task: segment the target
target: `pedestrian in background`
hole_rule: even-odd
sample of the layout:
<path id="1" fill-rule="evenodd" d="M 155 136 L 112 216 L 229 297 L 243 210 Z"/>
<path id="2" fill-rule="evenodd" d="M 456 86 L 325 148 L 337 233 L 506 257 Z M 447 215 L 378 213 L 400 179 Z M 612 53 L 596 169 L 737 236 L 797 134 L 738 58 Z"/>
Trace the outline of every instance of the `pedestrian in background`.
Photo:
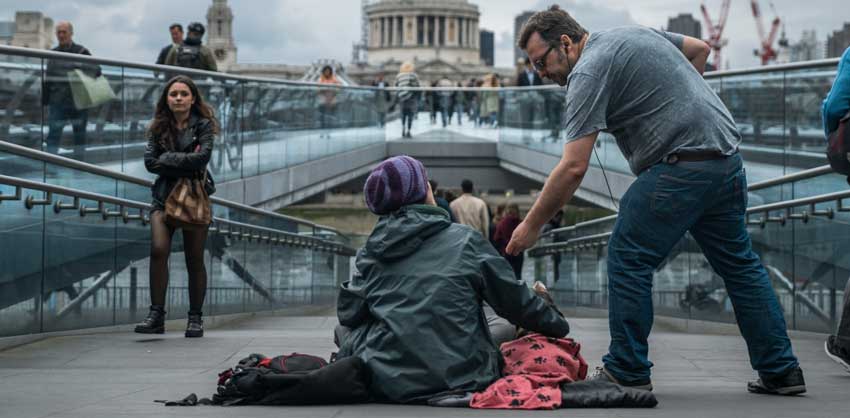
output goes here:
<path id="1" fill-rule="evenodd" d="M 508 203 L 505 207 L 504 212 L 495 229 L 494 237 L 495 247 L 499 252 L 508 262 L 511 266 L 518 281 L 522 279 L 522 268 L 524 259 L 524 255 L 521 251 L 518 255 L 513 255 L 505 251 L 507 246 L 514 231 L 521 221 L 519 208 L 516 203 Z"/>
<path id="2" fill-rule="evenodd" d="M 165 59 L 165 65 L 210 71 L 218 71 L 215 58 L 211 50 L 206 46 L 202 44 L 202 40 L 205 33 L 205 26 L 197 21 L 189 24 L 187 28 L 188 33 L 185 39 L 181 45 L 171 48 Z"/>
<path id="3" fill-rule="evenodd" d="M 173 24 L 169 26 L 169 31 L 172 42 L 168 45 L 162 48 L 158 57 L 155 64 L 165 64 L 167 58 L 172 49 L 178 48 L 183 45 L 184 33 L 183 28 L 181 24 L 177 23 L 173 23 Z"/>
<path id="4" fill-rule="evenodd" d="M 78 62 L 73 60 L 51 59 L 47 61 L 42 98 L 43 105 L 47 107 L 47 117 L 48 133 L 46 139 L 46 152 L 58 154 L 63 130 L 66 125 L 71 124 L 73 132 L 73 158 L 80 161 L 85 161 L 86 134 L 88 119 L 88 109 L 77 108 L 74 99 L 71 84 L 70 73 L 79 70 L 91 77 L 99 77 L 101 73 L 100 65 Z M 61 21 L 56 24 L 55 31 L 58 44 L 52 51 L 70 54 L 91 55 L 90 51 L 85 47 L 73 41 L 74 30 L 72 24 L 67 21 Z"/>
<path id="5" fill-rule="evenodd" d="M 412 125 L 415 113 L 418 109 L 419 91 L 409 90 L 420 86 L 419 79 L 415 72 L 415 65 L 411 62 L 406 62 L 401 65 L 399 74 L 396 76 L 395 85 L 398 89 L 396 95 L 402 114 L 402 138 L 408 138 L 412 137 L 411 133 Z"/>

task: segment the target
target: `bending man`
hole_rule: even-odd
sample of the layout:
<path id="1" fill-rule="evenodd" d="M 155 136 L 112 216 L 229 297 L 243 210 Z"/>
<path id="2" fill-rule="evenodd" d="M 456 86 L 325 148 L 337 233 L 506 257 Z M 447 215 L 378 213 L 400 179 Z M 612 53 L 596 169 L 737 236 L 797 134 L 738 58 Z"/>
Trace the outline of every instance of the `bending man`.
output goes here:
<path id="1" fill-rule="evenodd" d="M 701 76 L 710 50 L 705 43 L 697 39 L 641 27 L 624 27 L 590 34 L 557 5 L 530 18 L 520 34 L 519 47 L 525 50 L 538 72 L 567 88 L 565 119 L 566 139 L 562 159 L 551 173 L 539 198 L 512 236 L 506 252 L 517 254 L 535 243 L 541 226 L 572 197 L 584 177 L 599 131 L 612 133 L 637 178 L 621 199 L 619 215 L 608 246 L 610 346 L 596 377 L 634 387 L 652 390 L 647 338 L 653 325 L 652 286 L 653 273 L 687 231 L 691 233 L 716 272 L 724 279 L 742 335 L 747 343 L 751 364 L 761 377 L 747 386 L 751 392 L 789 395 L 803 393 L 806 389 L 801 369 L 791 347 L 782 310 L 758 256 L 753 252 L 745 221 L 747 195 L 746 178 L 737 146 L 742 141 L 729 111 Z"/>

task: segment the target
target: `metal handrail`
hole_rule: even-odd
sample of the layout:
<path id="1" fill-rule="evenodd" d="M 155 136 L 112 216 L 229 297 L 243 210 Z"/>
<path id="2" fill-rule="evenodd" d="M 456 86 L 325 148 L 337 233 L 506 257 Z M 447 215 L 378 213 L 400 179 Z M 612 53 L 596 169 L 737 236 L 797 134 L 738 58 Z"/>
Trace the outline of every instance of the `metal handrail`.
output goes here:
<path id="1" fill-rule="evenodd" d="M 802 180 L 818 177 L 824 175 L 830 174 L 834 172 L 828 164 L 821 166 L 768 180 L 754 183 L 748 186 L 748 191 L 754 191 L 777 186 Z M 552 230 L 541 236 L 541 238 L 550 236 L 559 233 L 567 232 L 591 226 L 616 219 L 617 215 L 610 215 L 610 216 L 599 218 L 569 226 Z"/>
<path id="2" fill-rule="evenodd" d="M 800 220 L 806 223 L 811 217 L 818 216 L 826 217 L 830 219 L 834 217 L 835 212 L 850 212 L 850 207 L 844 207 L 843 200 L 850 198 L 850 190 L 790 200 L 751 207 L 746 209 L 747 224 L 752 225 L 758 225 L 764 228 L 767 223 L 779 223 L 783 225 L 789 220 Z M 545 244 L 533 247 L 529 250 L 531 257 L 536 257 L 573 248 L 578 244 L 586 243 L 588 241 L 597 242 L 610 236 L 611 232 L 597 234 L 574 238 L 567 241 Z M 838 209 L 831 209 L 817 210 L 815 205 L 828 202 L 837 202 Z M 792 209 L 808 205 L 810 210 L 795 214 Z M 763 214 L 762 218 L 755 220 L 749 220 L 750 216 L 755 214 Z M 787 211 L 779 216 L 770 217 L 770 212 Z"/>
<path id="3" fill-rule="evenodd" d="M 818 177 L 823 175 L 830 174 L 834 172 L 829 165 L 824 165 L 817 167 L 768 180 L 755 183 L 748 186 L 748 191 L 753 191 L 781 185 L 807 179 Z"/>
<path id="4" fill-rule="evenodd" d="M 40 161 L 59 166 L 89 173 L 147 187 L 153 186 L 153 182 L 145 179 L 103 168 L 96 165 L 25 147 L 5 141 L 0 140 L 0 151 Z M 328 231 L 341 235 L 341 232 L 333 228 L 301 219 L 288 216 L 274 212 L 264 210 L 247 205 L 211 196 L 210 199 L 212 203 L 238 210 L 246 211 L 255 214 L 272 217 L 296 223 L 320 230 Z"/>
<path id="5" fill-rule="evenodd" d="M 324 89 L 376 90 L 378 88 L 371 86 L 347 86 L 323 84 L 300 81 L 237 75 L 233 74 L 178 67 L 121 60 L 44 50 L 0 45 L 0 54 L 4 54 L 44 59 L 56 59 L 69 60 L 112 66 L 118 66 L 153 71 L 161 73 L 179 73 L 189 75 L 219 79 L 246 82 L 256 82 L 307 87 L 320 87 Z"/>
<path id="6" fill-rule="evenodd" d="M 77 210 L 81 217 L 94 213 L 98 213 L 106 220 L 112 217 L 122 217 L 125 224 L 132 220 L 139 220 L 145 225 L 149 220 L 143 213 L 152 209 L 150 204 L 122 198 L 24 179 L 4 175 L 0 175 L 0 184 L 15 186 L 15 196 L 8 196 L 0 194 L 0 205 L 4 202 L 23 200 L 28 210 L 38 205 L 43 206 L 52 205 L 54 212 L 59 213 L 65 210 Z M 338 254 L 351 256 L 355 253 L 353 249 L 340 243 L 322 238 L 304 236 L 286 231 L 214 217 L 214 226 L 210 227 L 211 232 L 219 232 L 229 236 L 233 230 L 221 231 L 219 225 L 228 225 L 232 228 L 249 229 L 259 233 L 246 235 L 240 234 L 236 238 L 263 239 L 270 243 L 305 247 L 331 251 Z M 23 197 L 22 189 L 38 190 L 46 193 L 45 199 L 36 199 L 31 195 Z M 53 201 L 53 194 L 74 197 L 74 204 L 65 204 L 61 200 Z M 97 202 L 97 207 L 89 208 L 79 203 L 81 199 L 89 200 Z M 139 209 L 139 215 L 130 215 L 125 208 Z M 111 204 L 119 207 L 117 211 L 106 208 L 104 204 Z M 276 240 L 272 240 L 271 234 L 277 235 Z M 261 236 L 264 231 L 269 236 Z M 286 237 L 281 241 L 280 236 Z"/>
<path id="7" fill-rule="evenodd" d="M 827 66 L 837 66 L 841 58 L 830 58 L 828 59 L 806 61 L 758 67 L 754 67 L 732 70 L 723 70 L 704 73 L 704 78 L 709 79 L 731 76 L 766 73 L 773 72 L 802 70 L 816 68 Z"/>

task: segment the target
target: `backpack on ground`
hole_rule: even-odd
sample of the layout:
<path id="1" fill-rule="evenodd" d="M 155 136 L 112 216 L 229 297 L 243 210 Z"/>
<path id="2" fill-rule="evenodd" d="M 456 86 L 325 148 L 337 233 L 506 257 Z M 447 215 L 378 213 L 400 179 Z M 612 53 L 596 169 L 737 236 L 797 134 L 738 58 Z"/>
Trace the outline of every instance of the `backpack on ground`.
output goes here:
<path id="1" fill-rule="evenodd" d="M 850 111 L 840 121 L 837 129 L 828 135 L 828 142 L 827 157 L 830 165 L 835 172 L 848 176 L 848 182 L 850 182 Z"/>
<path id="2" fill-rule="evenodd" d="M 293 354 L 268 358 L 260 354 L 253 354 L 242 360 L 234 367 L 226 370 L 219 374 L 217 393 L 213 395 L 212 403 L 216 405 L 304 405 L 345 404 L 365 402 L 369 399 L 367 376 L 364 362 L 356 357 L 349 357 L 329 364 L 322 358 L 304 354 Z"/>

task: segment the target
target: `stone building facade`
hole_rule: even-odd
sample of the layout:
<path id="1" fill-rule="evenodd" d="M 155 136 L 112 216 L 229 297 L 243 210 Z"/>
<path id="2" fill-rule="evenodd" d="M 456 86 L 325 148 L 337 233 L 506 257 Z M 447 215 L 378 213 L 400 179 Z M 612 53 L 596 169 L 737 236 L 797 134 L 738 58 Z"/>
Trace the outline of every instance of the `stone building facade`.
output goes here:
<path id="1" fill-rule="evenodd" d="M 29 48 L 42 49 L 51 49 L 54 38 L 54 23 L 52 19 L 43 15 L 43 13 L 34 11 L 18 11 L 15 15 L 15 22 L 0 22 L 0 44 Z"/>

